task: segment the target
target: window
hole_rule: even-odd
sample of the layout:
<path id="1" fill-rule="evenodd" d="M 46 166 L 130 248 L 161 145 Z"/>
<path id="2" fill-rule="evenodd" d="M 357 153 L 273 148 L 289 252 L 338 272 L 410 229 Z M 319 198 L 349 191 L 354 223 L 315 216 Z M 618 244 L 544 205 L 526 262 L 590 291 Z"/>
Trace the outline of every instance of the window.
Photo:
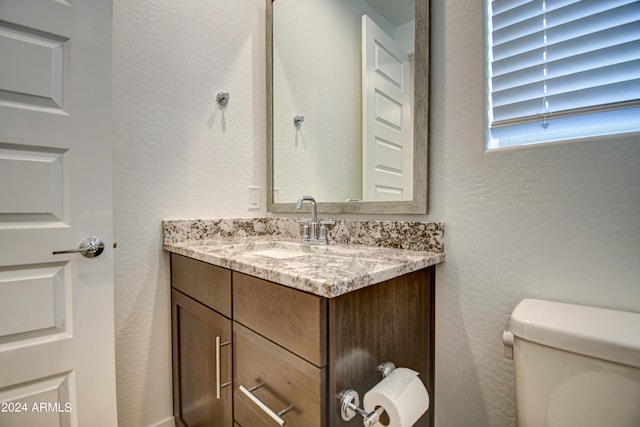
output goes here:
<path id="1" fill-rule="evenodd" d="M 640 131 L 640 0 L 487 0 L 489 13 L 489 112 L 488 147 L 492 148 Z"/>

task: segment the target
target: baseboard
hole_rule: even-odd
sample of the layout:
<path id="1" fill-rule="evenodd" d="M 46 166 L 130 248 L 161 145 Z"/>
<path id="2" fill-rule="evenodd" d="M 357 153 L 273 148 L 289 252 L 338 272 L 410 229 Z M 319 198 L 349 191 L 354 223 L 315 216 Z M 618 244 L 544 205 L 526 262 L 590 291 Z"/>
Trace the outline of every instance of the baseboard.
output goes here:
<path id="1" fill-rule="evenodd" d="M 149 427 L 175 427 L 175 422 L 174 417 L 170 417 L 166 419 Z"/>

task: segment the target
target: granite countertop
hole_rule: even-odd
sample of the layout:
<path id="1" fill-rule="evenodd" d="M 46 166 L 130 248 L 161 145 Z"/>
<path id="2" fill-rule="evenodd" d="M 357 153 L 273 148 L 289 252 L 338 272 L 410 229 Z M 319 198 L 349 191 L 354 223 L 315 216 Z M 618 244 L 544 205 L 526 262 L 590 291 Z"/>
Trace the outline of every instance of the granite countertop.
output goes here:
<path id="1" fill-rule="evenodd" d="M 300 224 L 285 221 L 275 225 L 262 227 L 267 221 L 256 227 L 260 221 L 226 219 L 222 220 L 209 220 L 163 221 L 165 250 L 270 281 L 328 298 L 334 297 L 411 272 L 443 262 L 445 256 L 436 240 L 441 239 L 443 230 L 440 223 L 435 229 L 435 250 L 416 250 L 385 246 L 379 242 L 375 245 L 344 243 L 335 243 L 325 246 L 300 244 L 300 237 L 295 235 Z M 397 228 L 411 230 L 415 236 L 416 226 L 387 222 L 386 227 L 397 238 Z M 337 240 L 337 228 L 336 232 L 328 234 L 330 239 Z M 424 229 L 435 228 L 423 225 L 435 223 L 421 223 Z M 288 233 L 283 230 L 293 230 Z"/>

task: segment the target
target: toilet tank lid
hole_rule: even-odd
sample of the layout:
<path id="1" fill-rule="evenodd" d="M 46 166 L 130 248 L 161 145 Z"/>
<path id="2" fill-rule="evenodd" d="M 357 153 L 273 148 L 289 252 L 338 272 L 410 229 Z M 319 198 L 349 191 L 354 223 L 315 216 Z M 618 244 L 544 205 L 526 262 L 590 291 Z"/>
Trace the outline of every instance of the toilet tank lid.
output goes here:
<path id="1" fill-rule="evenodd" d="M 531 299 L 523 299 L 511 314 L 510 329 L 514 336 L 530 341 L 556 348 L 610 361 L 640 368 L 640 314 L 593 307 Z"/>

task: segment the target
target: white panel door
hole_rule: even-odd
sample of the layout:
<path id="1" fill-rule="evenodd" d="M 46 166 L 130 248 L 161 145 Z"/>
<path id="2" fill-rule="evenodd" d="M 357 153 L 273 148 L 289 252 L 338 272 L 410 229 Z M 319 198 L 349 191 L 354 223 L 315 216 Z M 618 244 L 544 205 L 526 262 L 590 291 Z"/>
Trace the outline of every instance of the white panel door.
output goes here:
<path id="1" fill-rule="evenodd" d="M 112 221 L 111 131 L 111 44 L 112 0 L 0 0 L 0 426 L 117 426 L 115 383 Z M 105 244 L 104 253 L 91 259 L 77 253 L 54 255 L 54 251 L 78 248 L 80 241 L 89 236 L 99 236 Z"/>
<path id="2" fill-rule="evenodd" d="M 412 107 L 413 85 L 409 57 L 374 21 L 364 14 L 362 18 L 362 37 L 363 155 L 363 196 L 366 201 L 411 200 L 413 196 L 412 182 L 413 168 L 413 132 Z"/>

